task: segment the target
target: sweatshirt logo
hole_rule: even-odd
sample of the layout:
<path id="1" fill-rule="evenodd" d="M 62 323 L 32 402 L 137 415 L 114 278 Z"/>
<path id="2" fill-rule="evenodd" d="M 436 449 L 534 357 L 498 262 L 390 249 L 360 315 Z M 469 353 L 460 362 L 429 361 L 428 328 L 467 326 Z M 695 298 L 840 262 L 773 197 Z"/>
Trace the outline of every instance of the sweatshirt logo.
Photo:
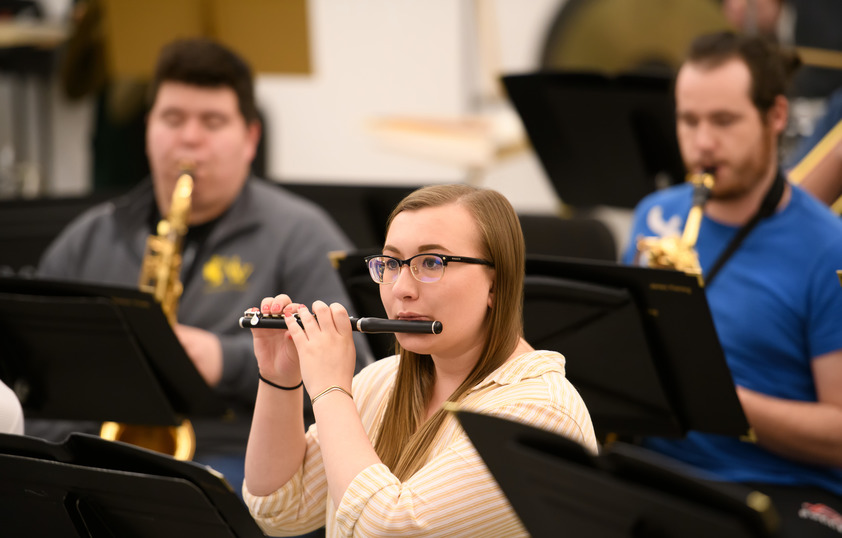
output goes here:
<path id="1" fill-rule="evenodd" d="M 210 292 L 214 292 L 234 290 L 245 290 L 248 286 L 248 280 L 253 271 L 253 263 L 242 262 L 239 256 L 225 257 L 227 256 L 213 255 L 204 265 L 202 271 L 206 291 Z"/>

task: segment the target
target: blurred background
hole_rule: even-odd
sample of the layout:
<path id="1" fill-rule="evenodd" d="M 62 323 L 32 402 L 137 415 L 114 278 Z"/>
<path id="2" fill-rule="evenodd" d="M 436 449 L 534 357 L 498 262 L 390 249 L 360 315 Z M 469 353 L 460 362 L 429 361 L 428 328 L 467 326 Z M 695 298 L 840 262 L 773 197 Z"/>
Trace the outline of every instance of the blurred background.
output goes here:
<path id="1" fill-rule="evenodd" d="M 796 80 L 787 148 L 809 134 L 832 92 L 842 86 L 842 31 L 842 0 L 354 0 L 36 0 L 0 0 L 0 199 L 7 201 L 105 197 L 133 185 L 146 173 L 143 151 L 144 88 L 160 46 L 175 37 L 208 35 L 227 43 L 250 60 L 257 74 L 257 94 L 265 134 L 254 170 L 268 179 L 284 183 L 400 186 L 466 181 L 494 188 L 506 195 L 521 214 L 558 215 L 569 212 L 499 78 L 503 76 L 560 70 L 608 74 L 642 73 L 671 76 L 690 40 L 700 33 L 727 27 L 772 34 L 785 43 L 798 47 L 809 65 Z M 608 225 L 622 250 L 629 208 L 596 203 L 586 211 Z M 599 124 L 584 141 L 600 145 Z M 16 226 L 7 206 L 1 226 Z M 611 159 L 611 146 L 602 148 L 606 159 Z"/>

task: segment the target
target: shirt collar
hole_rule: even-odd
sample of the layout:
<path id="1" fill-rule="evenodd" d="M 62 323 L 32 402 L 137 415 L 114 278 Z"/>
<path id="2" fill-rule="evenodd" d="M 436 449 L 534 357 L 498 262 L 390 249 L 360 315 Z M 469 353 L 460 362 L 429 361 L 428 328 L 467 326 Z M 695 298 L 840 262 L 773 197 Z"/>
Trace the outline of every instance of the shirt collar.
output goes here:
<path id="1" fill-rule="evenodd" d="M 559 353 L 552 351 L 535 350 L 520 355 L 507 362 L 490 374 L 481 382 L 468 392 L 474 392 L 493 384 L 503 386 L 518 383 L 524 380 L 539 377 L 550 372 L 558 372 L 565 376 L 565 358 Z"/>

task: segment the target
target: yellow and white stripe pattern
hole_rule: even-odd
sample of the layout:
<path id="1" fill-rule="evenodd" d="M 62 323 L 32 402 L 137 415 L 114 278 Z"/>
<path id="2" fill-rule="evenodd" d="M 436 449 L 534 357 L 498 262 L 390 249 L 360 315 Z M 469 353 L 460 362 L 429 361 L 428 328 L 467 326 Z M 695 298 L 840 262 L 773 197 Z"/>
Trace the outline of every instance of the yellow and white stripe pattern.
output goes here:
<path id="1" fill-rule="evenodd" d="M 304 464 L 295 477 L 279 490 L 265 497 L 252 496 L 244 483 L 244 497 L 257 522 L 267 534 L 295 536 L 326 524 L 327 537 L 352 536 L 472 536 L 527 536 L 526 531 L 497 484 L 455 418 L 447 418 L 437 438 L 429 459 L 417 473 L 401 484 L 384 464 L 373 465 L 363 470 L 348 487 L 338 509 L 330 499 L 319 447 L 317 425 L 312 426 L 307 434 L 307 451 Z M 462 409 L 499 416 L 549 430 L 577 441 L 595 453 L 597 445 L 590 417 L 582 398 L 564 376 L 564 357 L 555 352 L 533 351 L 510 360 L 469 392 L 459 404 Z M 363 370 L 354 379 L 353 394 L 363 425 L 373 441 L 397 373 L 398 356 L 381 359 Z"/>

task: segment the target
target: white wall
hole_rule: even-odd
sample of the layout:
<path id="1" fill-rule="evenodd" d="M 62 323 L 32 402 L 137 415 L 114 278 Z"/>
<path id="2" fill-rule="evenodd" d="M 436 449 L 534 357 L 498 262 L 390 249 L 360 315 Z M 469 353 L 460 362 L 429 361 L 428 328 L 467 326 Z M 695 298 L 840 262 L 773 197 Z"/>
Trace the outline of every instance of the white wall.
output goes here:
<path id="1" fill-rule="evenodd" d="M 377 116 L 397 114 L 458 114 L 464 112 L 467 92 L 464 79 L 465 59 L 461 34 L 465 25 L 465 2 L 448 0 L 356 0 L 350 3 L 331 0 L 311 0 L 309 6 L 313 74 L 306 76 L 258 76 L 257 90 L 259 103 L 267 116 L 269 171 L 272 177 L 320 181 L 326 180 L 414 182 L 446 177 L 458 180 L 456 172 L 427 162 L 418 162 L 378 150 L 366 130 L 366 123 Z"/>

